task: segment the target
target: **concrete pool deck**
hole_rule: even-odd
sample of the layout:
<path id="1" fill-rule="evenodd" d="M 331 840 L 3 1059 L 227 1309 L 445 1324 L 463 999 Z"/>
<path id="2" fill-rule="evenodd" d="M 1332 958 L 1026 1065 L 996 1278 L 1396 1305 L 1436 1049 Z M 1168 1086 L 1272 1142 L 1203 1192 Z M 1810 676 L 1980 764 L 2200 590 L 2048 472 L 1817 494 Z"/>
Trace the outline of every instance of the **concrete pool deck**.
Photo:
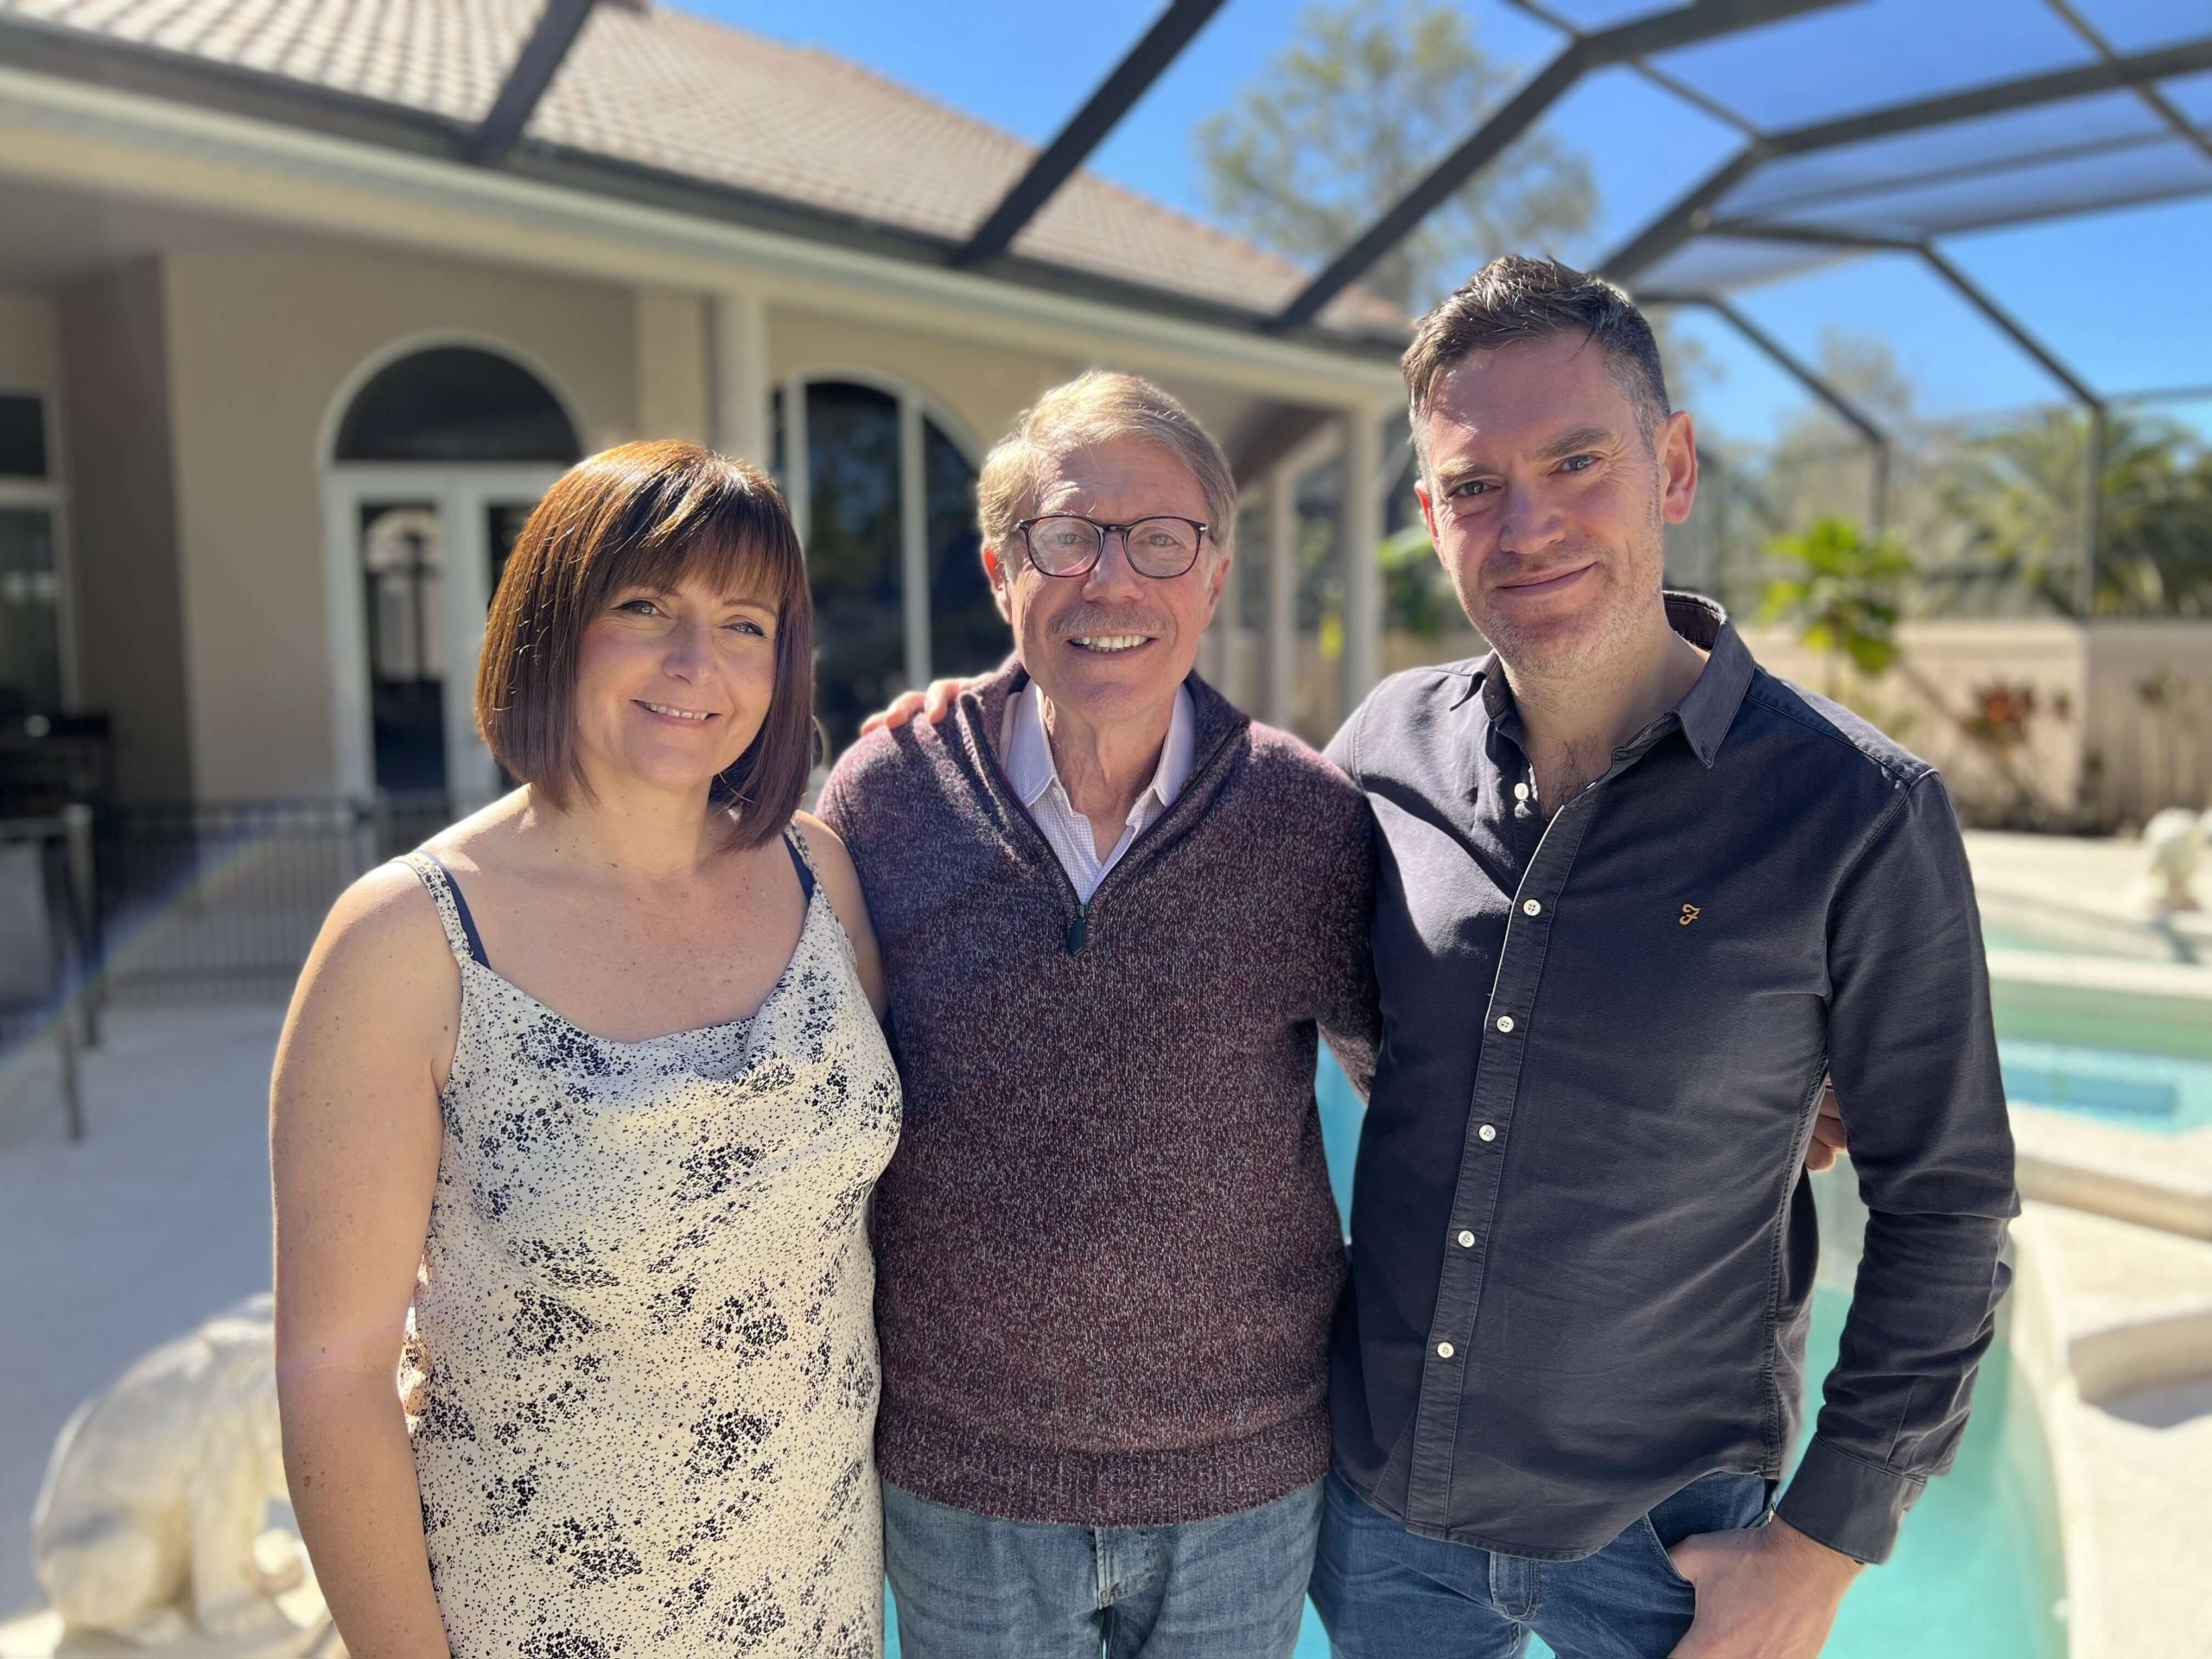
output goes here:
<path id="1" fill-rule="evenodd" d="M 2070 1659 L 2204 1659 L 2212 1655 L 2212 1629 L 2203 1608 L 2204 1566 L 2212 1546 L 2212 1243 L 2031 1200 L 2014 1230 L 2017 1274 L 2010 1337 L 2013 1355 L 2037 1393 L 2053 1468 L 2066 1569 Z"/>
<path id="2" fill-rule="evenodd" d="M 1991 831 L 1968 831 L 1966 839 L 1985 928 L 1999 934 L 2017 929 L 2037 934 L 2058 948 L 2212 966 L 2212 857 L 2196 874 L 2193 889 L 2201 908 L 2157 918 L 2147 912 L 2143 898 L 2141 843 L 2118 838 L 2085 838 Z"/>

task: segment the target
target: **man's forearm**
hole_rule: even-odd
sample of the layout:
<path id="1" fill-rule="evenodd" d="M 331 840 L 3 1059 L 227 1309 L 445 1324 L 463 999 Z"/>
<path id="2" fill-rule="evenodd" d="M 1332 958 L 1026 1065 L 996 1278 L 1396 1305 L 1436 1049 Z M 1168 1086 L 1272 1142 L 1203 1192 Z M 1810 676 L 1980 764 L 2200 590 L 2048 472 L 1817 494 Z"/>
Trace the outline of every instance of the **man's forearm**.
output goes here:
<path id="1" fill-rule="evenodd" d="M 2003 1218 L 1973 1215 L 1900 1216 L 1872 1212 L 1840 1360 L 1827 1381 L 1815 1439 L 1777 1512 L 1810 1538 L 1863 1561 L 1885 1560 L 1904 1516 L 1929 1478 L 1948 1467 L 1966 1425 L 1977 1366 L 1994 1332 L 1994 1310 L 2010 1277 L 2000 1259 L 2007 1224 Z"/>

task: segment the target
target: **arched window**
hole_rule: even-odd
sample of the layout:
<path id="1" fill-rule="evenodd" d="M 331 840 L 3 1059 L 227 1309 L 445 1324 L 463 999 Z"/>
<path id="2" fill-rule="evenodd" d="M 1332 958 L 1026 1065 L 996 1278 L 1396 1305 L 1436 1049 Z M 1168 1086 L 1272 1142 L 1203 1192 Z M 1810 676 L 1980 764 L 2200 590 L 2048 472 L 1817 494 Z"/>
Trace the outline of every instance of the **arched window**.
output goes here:
<path id="1" fill-rule="evenodd" d="M 473 346 L 442 346 L 416 351 L 385 366 L 355 395 L 340 427 L 333 459 L 340 461 L 495 462 L 544 461 L 572 464 L 582 454 L 575 430 L 559 403 L 533 374 L 505 357 Z"/>
<path id="2" fill-rule="evenodd" d="M 785 390 L 775 393 L 775 470 L 800 502 L 817 618 L 817 709 L 834 754 L 855 739 L 860 721 L 905 686 L 916 668 L 928 675 L 963 674 L 994 666 L 1007 654 L 1008 637 L 981 569 L 975 514 L 976 467 L 961 447 L 914 399 L 852 380 L 823 378 L 804 385 L 804 478 L 794 479 Z M 909 480 L 918 480 L 921 511 L 909 518 L 904 493 Z M 908 572 L 926 572 L 919 596 L 907 594 Z M 918 454 L 906 454 L 909 433 L 918 434 Z M 910 626 L 924 645 L 917 662 Z M 925 626 L 912 602 L 925 606 Z"/>
<path id="3" fill-rule="evenodd" d="M 816 609 L 817 709 L 836 751 L 851 741 L 861 720 L 903 685 L 906 664 L 900 481 L 900 413 L 897 400 L 875 388 L 846 382 L 818 382 L 805 390 L 810 490 L 807 556 Z"/>
<path id="4" fill-rule="evenodd" d="M 931 572 L 931 668 L 936 676 L 969 675 L 994 668 L 1009 654 L 1011 638 L 1007 622 L 999 613 L 980 559 L 980 534 L 976 519 L 977 469 L 934 422 L 924 421 L 927 502 L 926 518 Z"/>
<path id="5" fill-rule="evenodd" d="M 332 554 L 350 575 L 345 624 L 360 642 L 360 656 L 341 677 L 365 677 L 365 688 L 340 688 L 341 772 L 350 786 L 398 796 L 443 797 L 451 810 L 466 810 L 501 787 L 500 775 L 474 736 L 469 703 L 483 615 L 522 523 L 551 480 L 583 452 L 576 427 L 557 396 L 533 372 L 493 349 L 443 344 L 412 351 L 377 369 L 352 397 L 338 420 L 327 488 L 342 543 Z M 366 742 L 348 757 L 348 723 Z"/>

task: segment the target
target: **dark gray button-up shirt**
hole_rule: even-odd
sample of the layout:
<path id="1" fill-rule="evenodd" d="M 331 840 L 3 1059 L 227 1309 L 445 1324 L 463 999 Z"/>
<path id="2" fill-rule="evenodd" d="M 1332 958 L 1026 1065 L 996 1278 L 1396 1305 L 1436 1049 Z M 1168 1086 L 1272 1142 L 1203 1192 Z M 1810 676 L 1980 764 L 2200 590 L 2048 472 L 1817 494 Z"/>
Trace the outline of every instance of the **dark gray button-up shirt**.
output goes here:
<path id="1" fill-rule="evenodd" d="M 1335 1455 L 1353 1488 L 1419 1534 L 1543 1560 L 1594 1553 L 1662 1499 L 1708 1471 L 1780 1473 L 1795 1429 L 1818 1239 L 1802 1162 L 1824 1072 L 1833 1070 L 1870 1219 L 1855 1296 L 1815 1438 L 1778 1512 L 1810 1536 L 1861 1560 L 1881 1560 L 1927 1477 L 1948 1466 L 2007 1275 L 1999 1259 L 2016 1194 L 1971 875 L 1948 796 L 1933 770 L 1859 719 L 1761 671 L 1717 606 L 1670 595 L 1669 620 L 1711 656 L 1696 685 L 1546 823 L 1504 677 L 1495 658 L 1395 675 L 1368 697 L 1330 749 L 1372 802 L 1382 847 L 1373 939 L 1385 1029 L 1354 1179 L 1351 1279 L 1332 1342 Z"/>

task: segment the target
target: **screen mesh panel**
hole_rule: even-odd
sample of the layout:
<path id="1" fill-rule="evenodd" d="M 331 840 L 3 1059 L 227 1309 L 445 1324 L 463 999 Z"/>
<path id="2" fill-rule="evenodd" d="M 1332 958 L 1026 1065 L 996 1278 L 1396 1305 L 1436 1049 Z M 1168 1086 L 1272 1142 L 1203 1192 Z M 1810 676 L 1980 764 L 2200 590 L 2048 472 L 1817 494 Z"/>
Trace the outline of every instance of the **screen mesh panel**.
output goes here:
<path id="1" fill-rule="evenodd" d="M 1866 3 L 1841 6 L 1661 55 L 1653 63 L 1761 128 L 1779 130 L 2020 77 L 2094 63 L 2094 50 L 2038 0 L 1943 0 L 1941 27 L 1932 26 L 1929 0 L 1866 0 Z"/>
<path id="2" fill-rule="evenodd" d="M 1810 244 L 1708 236 L 1696 238 L 1637 276 L 1634 286 L 1640 291 L 1711 295 L 1803 274 L 1850 257 L 1850 251 Z"/>
<path id="3" fill-rule="evenodd" d="M 2172 136 L 2169 124 L 2133 92 L 2113 92 L 1867 140 L 1858 143 L 1779 158 L 1765 165 L 1723 198 L 1717 216 L 1730 219 L 1793 207 L 1835 196 L 1952 177 L 1997 165 L 2049 160 L 2119 143 L 2151 143 Z"/>
<path id="4" fill-rule="evenodd" d="M 2116 49 L 2126 54 L 2145 51 L 2202 36 L 2206 24 L 2205 0 L 2072 0 L 2076 10 Z"/>
<path id="5" fill-rule="evenodd" d="M 1902 188 L 1835 196 L 1760 218 L 1765 224 L 1840 231 L 1879 238 L 1918 240 L 1969 230 L 2212 191 L 2212 158 L 2185 139 L 2175 138 Z"/>

